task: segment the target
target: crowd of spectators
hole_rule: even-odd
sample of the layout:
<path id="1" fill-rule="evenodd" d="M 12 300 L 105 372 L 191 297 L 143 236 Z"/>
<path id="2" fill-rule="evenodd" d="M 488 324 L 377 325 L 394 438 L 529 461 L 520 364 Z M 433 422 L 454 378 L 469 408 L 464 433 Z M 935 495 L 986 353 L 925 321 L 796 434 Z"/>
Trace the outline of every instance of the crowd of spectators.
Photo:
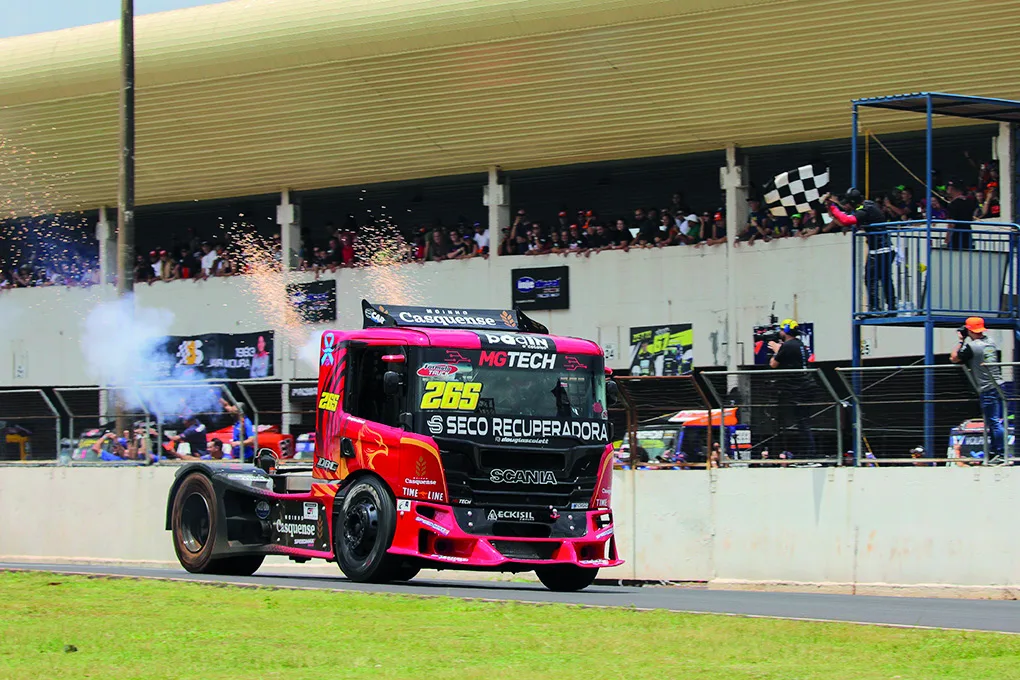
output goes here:
<path id="1" fill-rule="evenodd" d="M 493 246 L 501 255 L 590 254 L 606 250 L 684 246 L 715 246 L 727 243 L 727 222 L 723 209 L 694 211 L 681 192 L 674 193 L 664 208 L 634 208 L 632 215 L 604 217 L 587 208 L 572 214 L 562 209 L 553 219 L 540 221 L 521 208 Z M 462 220 L 455 226 L 416 227 L 407 238 L 397 229 L 381 230 L 372 222 L 359 227 L 350 215 L 343 229 L 327 223 L 323 240 L 316 241 L 303 233 L 300 268 L 317 274 L 370 263 L 366 253 L 378 249 L 380 240 L 387 240 L 388 261 L 431 262 L 489 256 L 490 236 L 487 226 Z M 200 239 L 192 232 L 186 242 L 167 248 L 159 247 L 137 254 L 133 280 L 142 283 L 231 276 L 249 271 L 248 258 L 234 243 Z M 62 248 L 58 255 L 40 248 L 35 255 L 0 259 L 0 289 L 58 285 L 87 286 L 99 283 L 97 248 L 95 243 Z M 971 162 L 978 174 L 974 183 L 951 180 L 936 187 L 931 206 L 933 220 L 999 219 L 1000 213 L 996 164 Z M 752 194 L 734 242 L 738 245 L 796 237 L 805 238 L 822 233 L 837 233 L 845 230 L 817 209 L 783 218 L 772 215 L 758 195 Z M 890 222 L 926 218 L 927 207 L 910 186 L 902 185 L 871 196 Z M 279 232 L 263 243 L 277 264 L 283 259 Z"/>

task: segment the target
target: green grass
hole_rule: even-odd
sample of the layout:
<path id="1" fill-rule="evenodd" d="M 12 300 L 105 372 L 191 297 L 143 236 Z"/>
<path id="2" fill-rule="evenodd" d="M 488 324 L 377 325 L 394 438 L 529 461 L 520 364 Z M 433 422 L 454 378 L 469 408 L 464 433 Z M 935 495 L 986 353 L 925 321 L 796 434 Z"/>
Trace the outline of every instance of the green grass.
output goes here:
<path id="1" fill-rule="evenodd" d="M 227 587 L 144 580 L 93 578 L 50 574 L 0 573 L 0 678 L 226 678 L 349 679 L 363 678 L 454 679 L 544 678 L 596 680 L 678 678 L 836 678 L 841 679 L 1020 678 L 1020 636 L 894 628 L 566 606 L 476 602 L 444 598 Z M 78 652 L 65 652 L 65 645 L 76 645 Z"/>

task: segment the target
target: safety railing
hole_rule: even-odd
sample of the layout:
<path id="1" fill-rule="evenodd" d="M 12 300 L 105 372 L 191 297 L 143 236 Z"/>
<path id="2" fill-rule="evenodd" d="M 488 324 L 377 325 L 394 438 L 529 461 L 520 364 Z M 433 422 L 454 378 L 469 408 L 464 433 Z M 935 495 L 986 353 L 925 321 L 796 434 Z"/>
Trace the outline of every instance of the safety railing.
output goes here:
<path id="1" fill-rule="evenodd" d="M 1020 290 L 1020 274 L 1016 261 L 1020 246 L 1020 226 L 1011 223 L 938 220 L 929 230 L 925 220 L 872 224 L 870 231 L 854 230 L 854 314 L 861 319 L 891 316 L 925 316 L 930 311 L 933 316 L 972 316 L 1019 318 L 1020 310 L 1017 295 Z"/>
<path id="2" fill-rule="evenodd" d="M 776 370 L 708 371 L 701 374 L 714 402 L 715 408 L 722 407 L 722 417 L 714 424 L 731 466 L 804 466 L 841 465 L 843 461 L 844 441 L 843 402 L 824 373 L 818 369 Z M 734 407 L 736 411 L 733 417 L 727 416 Z M 740 429 L 734 432 L 734 422 Z"/>
<path id="3" fill-rule="evenodd" d="M 44 459 L 54 459 L 60 447 L 61 433 L 60 414 L 42 389 L 17 389 L 0 392 L 0 462 L 23 462 Z"/>
<path id="4" fill-rule="evenodd" d="M 678 431 L 681 414 L 709 417 L 711 403 L 693 375 L 679 376 L 623 376 L 615 378 L 620 391 L 621 400 L 618 406 L 610 408 L 610 417 L 616 426 L 616 440 L 624 442 L 616 453 L 616 467 L 622 469 L 682 470 L 703 469 L 712 465 L 710 461 L 714 435 L 711 427 L 692 427 L 691 436 L 681 437 L 654 438 L 657 432 Z M 646 438 L 647 434 L 653 436 L 654 441 Z M 648 454 L 645 461 L 642 451 Z"/>
<path id="5" fill-rule="evenodd" d="M 973 378 L 962 364 L 936 365 L 842 367 L 836 369 L 854 407 L 854 448 L 858 466 L 913 465 L 923 467 L 942 464 L 956 465 L 985 464 L 1006 461 L 1010 452 L 1006 451 L 991 456 L 985 455 L 990 443 L 984 432 L 981 406 Z"/>
<path id="6" fill-rule="evenodd" d="M 248 406 L 256 431 L 265 425 L 279 426 L 280 432 L 295 435 L 295 451 L 279 451 L 288 462 L 297 462 L 304 464 L 311 461 L 312 453 L 304 443 L 298 441 L 301 434 L 314 433 L 315 426 L 317 379 L 301 379 L 285 382 L 277 380 L 245 381 L 236 383 L 235 387 Z"/>
<path id="7" fill-rule="evenodd" d="M 220 383 L 166 381 L 125 386 L 109 386 L 59 387 L 52 390 L 67 418 L 68 434 L 53 457 L 60 463 L 72 465 L 157 463 L 168 460 L 164 446 L 166 424 L 177 422 L 186 414 L 207 418 L 221 414 L 221 398 L 236 406 L 238 402 L 225 384 Z M 93 449 L 93 444 L 109 431 L 117 438 L 127 439 L 131 445 L 124 456 L 104 456 Z"/>

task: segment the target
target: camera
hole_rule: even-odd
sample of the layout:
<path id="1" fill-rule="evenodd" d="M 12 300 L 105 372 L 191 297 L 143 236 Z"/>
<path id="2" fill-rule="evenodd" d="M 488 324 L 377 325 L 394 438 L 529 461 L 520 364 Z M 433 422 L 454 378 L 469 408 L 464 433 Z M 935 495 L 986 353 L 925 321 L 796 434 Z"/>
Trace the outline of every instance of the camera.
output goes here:
<path id="1" fill-rule="evenodd" d="M 961 339 L 966 339 L 968 336 L 968 330 L 965 324 L 956 329 Z"/>

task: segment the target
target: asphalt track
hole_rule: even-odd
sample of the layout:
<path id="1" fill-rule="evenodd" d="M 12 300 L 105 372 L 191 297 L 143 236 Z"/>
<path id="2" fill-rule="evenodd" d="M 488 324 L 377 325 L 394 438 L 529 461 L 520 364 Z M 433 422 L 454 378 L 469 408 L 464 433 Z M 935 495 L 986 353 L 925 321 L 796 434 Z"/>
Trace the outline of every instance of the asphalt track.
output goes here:
<path id="1" fill-rule="evenodd" d="M 136 577 L 341 591 L 380 592 L 427 596 L 444 596 L 475 599 L 620 607 L 791 619 L 848 622 L 865 624 L 1020 633 L 1020 601 L 894 597 L 714 590 L 702 588 L 659 586 L 623 586 L 595 585 L 579 593 L 552 593 L 537 584 L 499 582 L 423 579 L 397 585 L 373 585 L 353 583 L 340 576 L 277 574 L 268 566 L 252 577 L 192 575 L 182 569 L 27 563 L 0 563 L 0 570 L 34 570 L 51 572 Z"/>

